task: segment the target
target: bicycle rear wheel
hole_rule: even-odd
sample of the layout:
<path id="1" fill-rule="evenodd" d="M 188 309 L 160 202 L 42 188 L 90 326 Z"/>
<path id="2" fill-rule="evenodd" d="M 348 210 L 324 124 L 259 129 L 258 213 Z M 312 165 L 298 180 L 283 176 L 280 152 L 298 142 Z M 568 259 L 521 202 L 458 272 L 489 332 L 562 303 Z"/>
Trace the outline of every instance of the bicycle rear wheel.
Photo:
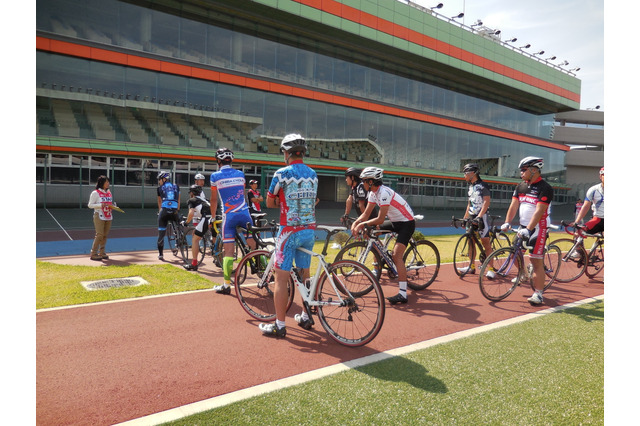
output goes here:
<path id="1" fill-rule="evenodd" d="M 168 242 L 169 247 L 175 257 L 178 255 L 177 240 L 177 235 L 176 226 L 173 221 L 168 221 L 166 229 L 166 235 Z"/>
<path id="2" fill-rule="evenodd" d="M 471 259 L 475 259 L 477 249 L 471 236 L 467 234 L 463 234 L 458 241 L 454 249 L 453 262 L 454 272 L 460 277 L 464 277 L 470 270 L 472 266 Z"/>
<path id="3" fill-rule="evenodd" d="M 407 270 L 407 286 L 414 290 L 423 290 L 433 283 L 438 274 L 440 266 L 440 256 L 437 247 L 431 242 L 427 240 L 419 240 L 414 245 L 410 245 L 403 257 L 404 262 Z"/>
<path id="4" fill-rule="evenodd" d="M 520 282 L 522 267 L 522 260 L 513 247 L 505 247 L 492 252 L 486 259 L 481 268 L 479 276 L 479 284 L 481 292 L 486 299 L 493 301 L 498 301 L 502 300 L 511 294 Z M 495 276 L 492 278 L 485 276 L 492 266 L 493 265 Z"/>
<path id="5" fill-rule="evenodd" d="M 356 241 L 347 245 L 346 245 L 339 251 L 334 260 L 334 262 L 341 260 L 350 260 L 358 262 L 362 264 L 370 270 L 376 279 L 376 281 L 379 281 L 382 273 L 382 261 L 378 252 L 374 249 L 368 249 L 368 242 L 364 241 Z"/>
<path id="6" fill-rule="evenodd" d="M 553 244 L 551 244 L 545 247 L 544 260 L 544 266 L 545 274 L 548 278 L 545 283 L 544 290 L 546 290 L 553 284 L 560 269 L 562 260 L 562 252 L 559 247 Z M 533 280 L 531 280 L 531 287 L 535 292 L 535 288 L 533 285 Z"/>
<path id="7" fill-rule="evenodd" d="M 587 264 L 587 253 L 582 245 L 578 245 L 574 248 L 574 240 L 567 238 L 555 240 L 551 243 L 559 248 L 562 252 L 561 265 L 556 276 L 555 280 L 562 283 L 568 283 L 577 279 L 584 274 Z"/>
<path id="8" fill-rule="evenodd" d="M 385 306 L 382 288 L 369 269 L 357 262 L 348 260 L 339 260 L 329 266 L 329 275 L 323 273 L 319 280 L 314 300 L 327 303 L 318 306 L 317 313 L 319 321 L 332 339 L 346 346 L 354 347 L 366 345 L 376 337 L 382 327 L 385 316 Z M 370 291 L 364 290 L 371 287 Z"/>
<path id="9" fill-rule="evenodd" d="M 589 255 L 589 261 L 586 268 L 585 273 L 589 278 L 593 278 L 599 274 L 603 269 L 605 264 L 604 261 L 604 242 L 600 243 L 596 243 L 597 245 L 590 250 Z"/>
<path id="10" fill-rule="evenodd" d="M 199 246 L 199 255 L 198 266 L 202 264 L 205 256 L 212 254 L 212 239 L 211 232 L 207 231 L 200 240 L 198 244 Z"/>
<path id="11" fill-rule="evenodd" d="M 273 291 L 275 287 L 275 280 L 273 268 L 268 268 L 271 252 L 264 250 L 255 250 L 246 255 L 240 262 L 236 270 L 234 285 L 238 301 L 246 312 L 255 319 L 263 321 L 274 321 L 276 317 L 275 305 L 273 297 Z M 287 311 L 293 302 L 295 291 L 295 286 L 290 277 L 287 283 L 288 294 Z"/>

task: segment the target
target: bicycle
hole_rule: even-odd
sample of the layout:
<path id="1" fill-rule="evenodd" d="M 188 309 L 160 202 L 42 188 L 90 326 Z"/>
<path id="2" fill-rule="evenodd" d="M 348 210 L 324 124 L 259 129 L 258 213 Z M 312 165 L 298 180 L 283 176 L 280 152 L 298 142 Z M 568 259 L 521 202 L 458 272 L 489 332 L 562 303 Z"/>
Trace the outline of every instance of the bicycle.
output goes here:
<path id="1" fill-rule="evenodd" d="M 524 251 L 532 248 L 525 245 L 522 237 L 517 236 L 511 246 L 500 248 L 494 251 L 485 259 L 480 270 L 479 281 L 480 290 L 484 297 L 492 301 L 500 301 L 510 295 L 521 282 L 527 280 L 534 291 L 535 289 L 532 279 L 532 264 L 525 268 Z M 559 270 L 562 256 L 560 248 L 553 244 L 545 245 L 544 261 L 544 271 L 549 280 L 545 283 L 544 290 L 548 289 L 555 280 Z M 486 276 L 491 267 L 496 275 L 491 278 Z"/>
<path id="2" fill-rule="evenodd" d="M 564 238 L 556 240 L 552 243 L 559 247 L 563 253 L 561 267 L 560 271 L 556 280 L 563 283 L 567 283 L 575 280 L 585 274 L 590 278 L 597 276 L 604 267 L 604 237 L 602 233 L 592 234 L 587 233 L 583 226 L 574 226 L 574 231 L 569 231 L 569 222 L 561 221 L 567 233 L 573 236 L 573 238 Z M 584 240 L 589 237 L 595 237 L 595 240 L 588 252 L 584 245 Z"/>
<path id="3" fill-rule="evenodd" d="M 475 267 L 476 252 L 479 252 L 478 260 L 482 264 L 486 258 L 485 249 L 481 242 L 478 223 L 470 219 L 459 219 L 452 215 L 452 226 L 458 229 L 458 223 L 466 229 L 466 231 L 457 242 L 454 250 L 453 261 L 454 270 L 461 279 L 468 273 L 475 270 L 472 265 Z M 494 221 L 502 216 L 490 216 L 491 220 L 491 225 L 489 231 L 490 243 L 492 251 L 511 245 L 510 239 L 505 233 L 501 232 L 500 228 L 493 225 Z"/>
<path id="4" fill-rule="evenodd" d="M 191 252 L 189 242 L 187 237 L 195 228 L 188 226 L 189 225 L 183 226 L 180 222 L 184 222 L 186 218 L 181 215 L 179 221 L 177 222 L 171 219 L 168 220 L 166 231 L 166 236 L 168 240 L 170 251 L 177 257 L 179 252 L 185 264 L 190 263 Z"/>
<path id="5" fill-rule="evenodd" d="M 370 271 L 362 264 L 349 260 L 339 260 L 329 264 L 325 258 L 329 241 L 332 235 L 346 229 L 342 227 L 319 226 L 315 229 L 326 231 L 327 236 L 321 255 L 301 247 L 297 249 L 315 257 L 318 261 L 315 272 L 308 283 L 303 283 L 297 268 L 292 268 L 287 284 L 288 292 L 287 311 L 292 306 L 296 287 L 303 300 L 303 306 L 314 325 L 314 314 L 329 336 L 338 343 L 352 347 L 362 346 L 372 341 L 379 332 L 384 322 L 385 312 L 384 294 L 380 285 Z M 242 307 L 252 318 L 263 321 L 274 321 L 276 317 L 273 296 L 275 255 L 265 250 L 255 250 L 245 256 L 240 262 L 235 275 L 235 287 L 236 295 Z"/>
<path id="6" fill-rule="evenodd" d="M 378 239 L 378 235 L 383 234 L 391 235 L 392 231 L 380 230 L 365 226 L 364 234 L 368 237 L 366 241 L 355 241 L 344 246 L 335 257 L 335 261 L 344 259 L 355 260 L 369 268 L 379 282 L 383 268 L 387 270 L 388 276 L 393 279 L 399 276 L 389 248 L 392 237 L 388 237 L 382 242 Z M 407 286 L 414 290 L 423 290 L 433 283 L 438 274 L 440 266 L 440 255 L 436 246 L 428 240 L 417 241 L 412 237 L 403 256 L 407 271 Z"/>

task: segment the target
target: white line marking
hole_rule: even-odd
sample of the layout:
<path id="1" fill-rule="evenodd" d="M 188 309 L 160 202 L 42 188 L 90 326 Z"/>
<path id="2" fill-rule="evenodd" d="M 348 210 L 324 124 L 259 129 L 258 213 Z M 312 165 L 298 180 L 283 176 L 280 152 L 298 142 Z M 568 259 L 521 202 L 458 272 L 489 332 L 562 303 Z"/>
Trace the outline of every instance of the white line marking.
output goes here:
<path id="1" fill-rule="evenodd" d="M 351 369 L 423 349 L 499 328 L 526 321 L 548 314 L 604 299 L 604 295 L 601 295 L 557 307 L 547 309 L 458 332 L 432 339 L 330 366 L 247 388 L 146 416 L 121 423 L 119 424 L 129 426 L 156 425 L 176 420 L 206 411 L 267 393 L 304 383 Z"/>
<path id="2" fill-rule="evenodd" d="M 67 232 L 62 226 L 48 209 L 45 209 L 56 223 L 59 226 L 69 239 L 69 240 L 73 240 Z"/>

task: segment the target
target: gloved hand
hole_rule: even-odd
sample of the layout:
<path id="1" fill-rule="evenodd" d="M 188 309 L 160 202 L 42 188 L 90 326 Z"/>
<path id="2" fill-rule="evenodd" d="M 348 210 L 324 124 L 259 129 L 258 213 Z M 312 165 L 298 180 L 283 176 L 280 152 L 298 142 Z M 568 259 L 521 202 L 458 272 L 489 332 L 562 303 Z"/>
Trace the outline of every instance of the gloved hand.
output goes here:
<path id="1" fill-rule="evenodd" d="M 526 227 L 521 229 L 518 232 L 518 236 L 522 238 L 523 240 L 528 241 L 530 237 L 531 231 L 527 228 Z"/>
<path id="2" fill-rule="evenodd" d="M 500 230 L 503 232 L 509 231 L 511 228 L 511 227 L 510 223 L 506 222 L 500 227 Z"/>

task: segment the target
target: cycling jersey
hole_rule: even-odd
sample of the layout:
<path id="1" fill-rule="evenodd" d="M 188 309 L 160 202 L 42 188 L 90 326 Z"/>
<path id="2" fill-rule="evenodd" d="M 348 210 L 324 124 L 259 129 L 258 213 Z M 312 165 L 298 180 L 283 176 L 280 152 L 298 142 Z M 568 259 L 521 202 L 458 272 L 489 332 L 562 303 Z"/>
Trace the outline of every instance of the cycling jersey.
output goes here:
<path id="1" fill-rule="evenodd" d="M 208 201 L 199 197 L 190 198 L 187 203 L 188 210 L 194 209 L 194 216 L 199 218 L 209 216 L 211 215 L 210 205 Z"/>
<path id="2" fill-rule="evenodd" d="M 280 225 L 285 226 L 304 226 L 315 225 L 315 204 L 317 195 L 318 179 L 315 171 L 302 162 L 302 160 L 294 160 L 287 166 L 276 171 L 270 185 L 268 197 L 274 198 L 278 197 L 280 201 Z"/>
<path id="3" fill-rule="evenodd" d="M 399 222 L 414 221 L 414 214 L 411 208 L 403 198 L 389 187 L 383 185 L 378 188 L 377 192 L 369 191 L 368 199 L 368 203 L 372 203 L 377 205 L 380 207 L 388 205 L 387 218 L 392 222 Z"/>
<path id="4" fill-rule="evenodd" d="M 361 201 L 365 201 L 365 205 L 368 198 L 368 194 L 364 187 L 363 183 L 358 183 L 355 188 L 353 186 L 351 189 L 351 194 L 353 203 L 355 206 L 356 211 L 359 217 L 363 212 L 361 209 L 359 202 Z"/>
<path id="5" fill-rule="evenodd" d="M 536 182 L 529 184 L 526 182 L 522 182 L 518 184 L 514 192 L 513 197 L 519 199 L 519 210 L 520 224 L 524 226 L 528 226 L 535 211 L 538 203 L 543 203 L 550 205 L 553 198 L 553 188 L 547 182 L 540 178 Z M 546 228 L 547 222 L 547 218 L 549 213 L 548 208 L 540 220 L 540 224 L 544 222 Z"/>
<path id="6" fill-rule="evenodd" d="M 222 207 L 222 227 L 223 243 L 233 242 L 235 238 L 237 225 L 246 227 L 246 224 L 252 222 L 247 203 L 244 196 L 245 180 L 244 172 L 235 169 L 228 165 L 224 165 L 216 172 L 212 173 L 210 179 L 212 191 L 217 189 Z"/>
<path id="7" fill-rule="evenodd" d="M 592 203 L 593 217 L 604 218 L 604 188 L 602 184 L 598 184 L 591 187 L 587 192 L 584 200 Z"/>
<path id="8" fill-rule="evenodd" d="M 470 215 L 477 216 L 480 212 L 484 204 L 484 196 L 490 196 L 490 186 L 481 179 L 479 177 L 474 183 L 470 184 L 468 190 L 469 208 L 468 212 Z"/>
<path id="9" fill-rule="evenodd" d="M 179 192 L 180 192 L 179 186 L 170 182 L 166 182 L 157 188 L 157 194 L 162 200 L 161 207 L 168 209 L 178 209 Z"/>
<path id="10" fill-rule="evenodd" d="M 256 190 L 254 191 L 253 189 L 249 189 L 247 192 L 247 199 L 249 202 L 249 209 L 251 213 L 257 213 L 261 212 L 261 209 L 260 202 L 256 201 L 252 203 L 250 200 L 252 199 L 256 199 L 260 196 L 260 192 Z"/>

